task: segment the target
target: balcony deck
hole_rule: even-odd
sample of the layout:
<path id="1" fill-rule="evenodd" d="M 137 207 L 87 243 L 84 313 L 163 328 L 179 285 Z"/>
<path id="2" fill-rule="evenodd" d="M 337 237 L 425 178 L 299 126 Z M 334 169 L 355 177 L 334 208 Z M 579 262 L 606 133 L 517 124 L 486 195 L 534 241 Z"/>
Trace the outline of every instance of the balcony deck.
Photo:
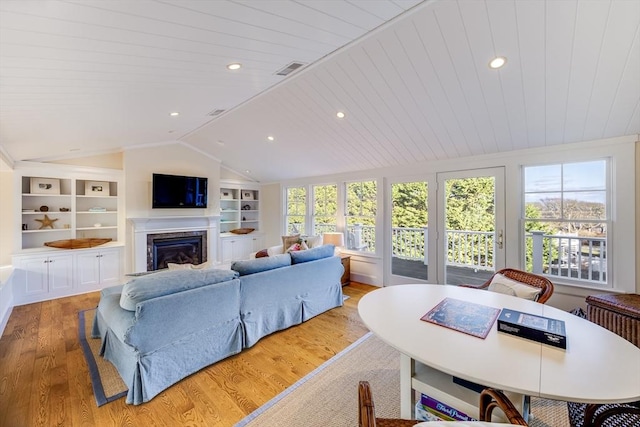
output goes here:
<path id="1" fill-rule="evenodd" d="M 465 284 L 481 284 L 491 277 L 494 272 L 486 270 L 481 270 L 471 267 L 447 266 L 447 280 L 448 284 L 456 285 Z M 392 257 L 392 270 L 393 274 L 408 277 L 407 283 L 411 283 L 411 278 L 427 280 L 427 275 L 428 267 L 420 260 L 413 260 L 403 259 L 396 257 Z"/>

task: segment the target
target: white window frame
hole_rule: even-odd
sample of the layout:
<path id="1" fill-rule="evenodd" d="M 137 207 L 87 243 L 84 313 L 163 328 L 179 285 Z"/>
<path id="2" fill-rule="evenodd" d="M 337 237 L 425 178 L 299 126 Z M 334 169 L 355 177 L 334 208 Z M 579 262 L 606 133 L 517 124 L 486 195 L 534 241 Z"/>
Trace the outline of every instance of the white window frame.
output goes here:
<path id="1" fill-rule="evenodd" d="M 340 198 L 339 197 L 340 186 L 336 183 L 327 183 L 325 184 L 312 184 L 308 187 L 310 187 L 310 231 L 311 235 L 315 234 L 316 226 L 316 219 L 320 217 L 327 218 L 334 218 L 335 230 L 326 230 L 336 232 L 339 230 L 338 213 L 340 204 L 339 203 Z M 315 212 L 316 200 L 316 196 L 315 191 L 317 187 L 328 187 L 330 186 L 334 186 L 336 190 L 336 211 L 333 216 L 329 215 L 319 215 Z"/>
<path id="2" fill-rule="evenodd" d="M 561 281 L 567 285 L 608 289 L 613 288 L 615 274 L 612 267 L 612 261 L 614 250 L 613 223 L 612 219 L 613 205 L 612 191 L 614 178 L 612 172 L 613 159 L 611 157 L 596 156 L 577 160 L 561 160 L 550 162 L 526 164 L 521 167 L 522 182 L 521 191 L 521 232 L 523 236 L 521 249 L 522 253 L 522 266 L 526 265 L 526 241 L 534 237 L 526 236 L 525 225 L 528 221 L 535 221 L 543 223 L 568 223 L 572 222 L 583 223 L 604 223 L 607 231 L 605 240 L 606 254 L 606 262 L 598 264 L 598 269 L 606 268 L 606 277 L 605 281 L 572 278 L 568 272 L 570 268 L 566 266 L 561 272 L 560 265 L 556 274 L 539 272 L 534 264 L 533 272 L 544 275 L 553 281 Z M 596 161 L 605 161 L 605 219 L 599 220 L 577 219 L 569 219 L 565 217 L 564 206 L 561 207 L 561 216 L 557 218 L 551 218 L 547 219 L 527 218 L 525 212 L 527 191 L 525 192 L 526 183 L 525 178 L 525 169 L 530 167 L 547 166 L 561 166 L 560 186 L 559 190 L 551 192 L 560 194 L 560 198 L 564 202 L 566 193 L 578 192 L 587 190 L 564 190 L 563 185 L 563 169 L 567 165 L 593 162 Z M 566 245 L 581 244 L 579 240 L 587 240 L 567 236 L 567 238 L 557 238 L 557 240 Z M 587 261 L 591 261 L 590 257 L 585 257 Z M 567 272 L 567 276 L 563 275 L 562 271 Z"/>
<path id="3" fill-rule="evenodd" d="M 382 213 L 382 203 L 383 195 L 381 192 L 383 187 L 379 179 L 373 178 L 362 178 L 364 179 L 351 180 L 343 182 L 342 189 L 344 195 L 343 216 L 345 235 L 345 244 L 348 251 L 364 254 L 378 254 L 381 250 L 380 240 L 383 236 L 381 228 L 382 220 L 381 221 Z M 369 250 L 360 249 L 353 247 L 350 241 L 348 219 L 353 216 L 348 215 L 348 185 L 355 183 L 363 183 L 366 182 L 374 182 L 376 185 L 376 214 L 372 217 L 374 220 L 374 226 L 375 246 L 373 251 Z"/>
<path id="4" fill-rule="evenodd" d="M 295 216 L 304 216 L 304 221 L 305 229 L 298 230 L 299 234 L 305 234 L 307 233 L 306 229 L 309 223 L 309 217 L 308 213 L 309 209 L 309 190 L 308 185 L 291 185 L 289 186 L 283 187 L 283 232 L 288 235 L 289 231 L 289 218 Z M 289 189 L 301 188 L 304 189 L 306 193 L 305 202 L 306 203 L 304 211 L 301 215 L 300 213 L 294 215 L 290 215 L 288 210 L 288 206 L 289 198 L 288 200 Z"/>

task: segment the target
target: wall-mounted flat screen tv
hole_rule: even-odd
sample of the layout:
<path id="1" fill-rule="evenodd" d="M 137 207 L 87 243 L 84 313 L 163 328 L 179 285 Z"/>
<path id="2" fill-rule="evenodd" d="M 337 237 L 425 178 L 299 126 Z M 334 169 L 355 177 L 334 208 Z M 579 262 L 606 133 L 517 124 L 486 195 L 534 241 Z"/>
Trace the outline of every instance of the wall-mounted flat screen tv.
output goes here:
<path id="1" fill-rule="evenodd" d="M 207 189 L 208 179 L 202 177 L 180 176 L 176 175 L 158 174 L 154 173 L 152 180 L 152 208 L 156 209 L 161 208 L 207 208 Z"/>

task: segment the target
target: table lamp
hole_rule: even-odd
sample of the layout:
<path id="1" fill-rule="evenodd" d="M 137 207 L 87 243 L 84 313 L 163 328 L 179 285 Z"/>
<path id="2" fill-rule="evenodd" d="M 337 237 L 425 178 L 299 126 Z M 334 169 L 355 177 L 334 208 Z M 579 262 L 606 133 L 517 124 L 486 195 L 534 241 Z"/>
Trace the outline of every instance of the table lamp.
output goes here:
<path id="1" fill-rule="evenodd" d="M 328 232 L 323 234 L 323 244 L 331 244 L 335 246 L 335 253 L 338 254 L 340 253 L 340 248 L 344 247 L 344 237 L 343 233 L 337 232 Z"/>

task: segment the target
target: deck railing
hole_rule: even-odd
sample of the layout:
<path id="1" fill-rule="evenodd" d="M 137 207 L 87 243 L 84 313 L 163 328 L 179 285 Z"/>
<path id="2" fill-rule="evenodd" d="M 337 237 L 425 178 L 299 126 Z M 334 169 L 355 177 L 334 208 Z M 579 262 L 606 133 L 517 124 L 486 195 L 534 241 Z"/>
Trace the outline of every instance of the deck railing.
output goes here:
<path id="1" fill-rule="evenodd" d="M 494 270 L 494 239 L 495 233 L 493 232 L 447 230 L 447 265 L 454 266 L 470 267 L 475 269 L 490 270 Z"/>
<path id="2" fill-rule="evenodd" d="M 558 277 L 567 277 L 579 280 L 604 284 L 606 280 L 607 263 L 606 254 L 606 238 L 559 235 L 549 235 L 542 232 L 534 231 L 525 236 L 527 240 L 526 263 L 528 269 L 535 273 Z M 447 266 L 464 267 L 490 271 L 494 269 L 495 233 L 464 230 L 447 230 Z M 392 256 L 408 260 L 422 261 L 426 264 L 428 260 L 428 227 L 413 228 L 407 227 L 392 227 Z M 347 228 L 347 244 L 350 249 L 375 251 L 375 227 L 356 224 Z"/>
<path id="3" fill-rule="evenodd" d="M 606 283 L 607 262 L 606 253 L 606 238 L 543 234 L 545 233 L 535 231 L 525 236 L 528 241 L 526 257 L 527 269 L 535 273 L 558 277 L 567 277 L 578 280 L 602 284 Z M 494 251 L 495 237 L 493 232 L 483 232 L 463 230 L 447 230 L 447 265 L 472 268 L 480 270 L 494 270 Z M 393 227 L 392 232 L 392 255 L 399 258 L 427 262 L 428 251 L 427 250 L 428 228 L 415 228 Z"/>
<path id="4" fill-rule="evenodd" d="M 567 277 L 577 280 L 605 284 L 607 280 L 606 274 L 607 268 L 606 238 L 598 237 L 586 237 L 571 235 L 560 235 L 546 234 L 541 231 L 534 231 L 526 235 L 527 247 L 533 248 L 526 255 L 526 263 L 531 266 L 532 272 L 557 277 Z"/>

